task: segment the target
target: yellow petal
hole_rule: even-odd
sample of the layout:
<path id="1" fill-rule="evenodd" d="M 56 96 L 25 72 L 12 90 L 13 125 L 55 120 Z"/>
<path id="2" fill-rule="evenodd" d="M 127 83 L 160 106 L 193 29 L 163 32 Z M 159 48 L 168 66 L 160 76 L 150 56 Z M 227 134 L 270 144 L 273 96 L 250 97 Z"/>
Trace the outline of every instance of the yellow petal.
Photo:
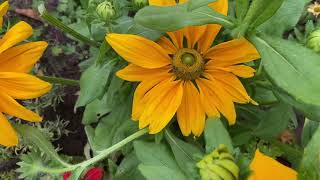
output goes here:
<path id="1" fill-rule="evenodd" d="M 191 81 L 186 81 L 183 86 L 183 96 L 181 104 L 179 108 L 178 107 L 177 116 L 178 122 L 183 135 L 185 136 L 189 136 L 191 132 L 196 136 L 200 136 L 202 133 L 204 129 L 205 123 L 205 113 L 202 107 L 200 100 L 200 96 L 198 91 Z"/>
<path id="2" fill-rule="evenodd" d="M 29 121 L 34 122 L 38 122 L 42 121 L 42 118 L 37 114 L 25 108 L 15 101 L 13 98 L 6 94 L 2 91 L 0 91 L 0 112 L 1 112 L 20 118 Z"/>
<path id="3" fill-rule="evenodd" d="M 270 157 L 267 156 L 263 154 L 258 150 L 256 150 L 254 158 L 250 165 L 250 169 L 253 171 L 251 176 L 247 179 L 250 180 L 297 180 L 297 172 L 290 168 L 283 165 Z"/>
<path id="4" fill-rule="evenodd" d="M 165 50 L 166 50 L 168 54 L 175 54 L 177 51 L 177 49 L 173 43 L 172 45 L 172 42 L 167 38 L 163 36 L 162 36 L 157 43 Z"/>
<path id="5" fill-rule="evenodd" d="M 14 72 L 25 72 L 25 73 L 30 71 L 35 63 L 39 60 L 42 55 L 44 51 L 48 45 L 46 42 L 41 41 L 39 42 L 33 42 L 13 47 L 7 50 L 0 54 L 0 73 L 1 71 Z"/>
<path id="6" fill-rule="evenodd" d="M 247 94 L 246 90 L 239 79 L 234 75 L 230 73 L 221 71 L 205 71 L 208 73 L 216 80 L 217 85 L 223 88 L 232 98 L 234 102 L 241 103 L 249 103 L 251 100 L 250 96 Z"/>
<path id="7" fill-rule="evenodd" d="M 242 65 L 234 65 L 236 66 L 231 66 L 223 68 L 223 70 L 230 72 L 231 72 L 236 75 L 240 77 L 246 78 L 250 78 L 254 76 L 254 74 L 256 71 L 256 70 L 248 66 Z"/>
<path id="8" fill-rule="evenodd" d="M 0 6 L 0 28 L 2 28 L 3 22 L 3 17 L 7 12 L 9 8 L 9 5 L 8 1 L 3 2 Z"/>
<path id="9" fill-rule="evenodd" d="M 0 53 L 1 53 L 9 48 L 22 41 L 26 39 L 32 35 L 33 31 L 31 26 L 27 23 L 23 21 L 20 22 L 16 24 L 8 30 L 8 31 L 0 41 Z"/>
<path id="10" fill-rule="evenodd" d="M 213 43 L 222 26 L 214 24 L 209 24 L 211 25 L 207 25 L 206 31 L 204 33 L 202 37 L 199 41 L 198 47 L 200 52 L 203 54 L 205 54 L 211 46 Z M 210 4 L 209 3 L 209 7 L 213 8 L 215 11 L 220 13 L 224 15 L 227 15 L 228 13 L 228 0 L 219 0 L 215 2 Z"/>
<path id="11" fill-rule="evenodd" d="M 15 131 L 10 124 L 4 115 L 0 112 L 0 145 L 2 145 L 8 147 L 14 146 L 18 144 L 18 139 L 17 135 Z"/>
<path id="12" fill-rule="evenodd" d="M 222 66 L 235 65 L 241 63 L 249 62 L 260 58 L 260 56 L 255 47 L 248 41 L 244 38 L 240 38 L 242 39 L 237 39 L 222 43 L 217 45 L 210 49 L 206 55 L 205 56 L 206 59 L 210 59 L 213 60 L 212 65 L 217 66 Z"/>
<path id="13" fill-rule="evenodd" d="M 168 35 L 173 43 L 177 49 L 179 49 L 183 48 L 183 44 L 184 32 L 185 30 L 183 29 L 178 30 L 173 32 L 167 32 Z"/>
<path id="14" fill-rule="evenodd" d="M 116 75 L 122 79 L 129 81 L 143 81 L 152 78 L 157 78 L 160 76 L 165 76 L 169 74 L 170 69 L 169 67 L 165 67 L 153 69 L 148 69 L 132 64 L 130 64 L 123 69 L 122 69 L 117 72 Z"/>
<path id="15" fill-rule="evenodd" d="M 214 107 L 220 111 L 228 121 L 230 125 L 231 125 L 235 124 L 236 120 L 236 115 L 235 108 L 233 103 L 232 98 L 222 87 L 218 86 L 216 82 L 212 79 L 209 80 L 200 78 L 202 79 L 197 79 L 196 82 L 200 90 L 200 93 L 201 101 L 208 114 L 208 116 L 216 116 L 214 113 Z"/>
<path id="16" fill-rule="evenodd" d="M 185 31 L 185 35 L 187 40 L 188 46 L 188 48 L 194 48 L 194 47 L 199 40 L 203 35 L 205 33 L 206 29 L 207 26 L 205 25 L 203 26 L 194 26 L 188 27 L 184 29 Z"/>
<path id="17" fill-rule="evenodd" d="M 162 81 L 170 78 L 169 74 L 166 76 L 155 78 L 151 78 L 147 80 L 141 82 L 136 89 L 134 95 L 132 113 L 132 119 L 136 121 L 137 120 L 139 120 L 141 115 L 143 112 L 145 106 L 145 102 L 142 101 L 142 100 L 145 95 L 145 94 Z"/>
<path id="18" fill-rule="evenodd" d="M 175 0 L 149 0 L 149 5 L 158 6 L 172 6 L 176 5 L 176 4 Z"/>
<path id="19" fill-rule="evenodd" d="M 145 38 L 136 35 L 122 34 L 108 34 L 106 37 L 107 42 L 109 43 L 116 52 L 126 60 L 131 63 L 142 67 L 151 69 L 155 68 L 159 68 L 167 65 L 171 63 L 171 59 L 166 52 L 161 46 L 154 42 Z"/>
<path id="20" fill-rule="evenodd" d="M 10 96 L 15 99 L 31 99 L 39 97 L 51 90 L 52 85 L 35 77 L 31 75 L 23 73 L 7 72 L 0 72 L 0 90 L 4 92 Z"/>
<path id="21" fill-rule="evenodd" d="M 162 81 L 162 82 L 148 92 L 143 99 L 146 104 L 144 111 L 140 118 L 139 127 L 142 128 L 150 124 L 149 129 L 149 134 L 155 134 L 161 131 L 169 122 L 175 114 L 179 106 L 180 106 L 183 94 L 183 89 L 181 81 L 173 81 L 173 78 L 163 81 Z"/>

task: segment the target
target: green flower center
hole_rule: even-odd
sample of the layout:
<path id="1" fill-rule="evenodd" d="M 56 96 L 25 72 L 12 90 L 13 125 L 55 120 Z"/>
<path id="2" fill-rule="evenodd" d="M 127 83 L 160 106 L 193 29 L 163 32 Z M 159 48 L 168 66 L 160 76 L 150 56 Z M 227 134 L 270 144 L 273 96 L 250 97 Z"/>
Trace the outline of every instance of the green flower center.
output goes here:
<path id="1" fill-rule="evenodd" d="M 174 56 L 172 66 L 173 64 L 173 71 L 174 73 L 178 79 L 187 80 L 193 80 L 199 77 L 203 73 L 204 67 L 204 62 L 202 57 L 200 53 L 193 49 L 183 48 L 178 51 Z"/>

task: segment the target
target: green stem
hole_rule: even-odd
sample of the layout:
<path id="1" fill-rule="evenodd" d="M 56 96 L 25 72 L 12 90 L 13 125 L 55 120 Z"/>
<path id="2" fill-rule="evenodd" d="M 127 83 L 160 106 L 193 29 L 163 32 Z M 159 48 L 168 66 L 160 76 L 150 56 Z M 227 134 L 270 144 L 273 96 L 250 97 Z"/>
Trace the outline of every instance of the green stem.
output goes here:
<path id="1" fill-rule="evenodd" d="M 79 82 L 80 81 L 76 80 L 61 78 L 54 77 L 44 76 L 36 76 L 39 78 L 50 83 L 57 84 L 72 86 L 79 86 Z"/>
<path id="2" fill-rule="evenodd" d="M 43 4 L 38 7 L 40 8 L 38 8 L 42 18 L 49 22 L 52 25 L 60 29 L 64 32 L 69 34 L 79 40 L 85 43 L 95 47 L 99 47 L 100 45 L 100 43 L 94 41 L 84 36 L 66 25 L 54 17 L 49 14 L 45 8 Z"/>
<path id="3" fill-rule="evenodd" d="M 41 171 L 46 173 L 53 174 L 63 174 L 61 173 L 72 171 L 80 167 L 87 167 L 96 163 L 104 159 L 109 155 L 127 144 L 140 137 L 146 134 L 149 131 L 146 129 L 142 129 L 131 135 L 114 145 L 109 148 L 102 151 L 97 155 L 94 157 L 90 159 L 77 164 L 71 165 L 70 167 L 64 168 L 60 168 L 56 169 L 52 168 L 47 168 L 45 167 L 41 168 Z"/>

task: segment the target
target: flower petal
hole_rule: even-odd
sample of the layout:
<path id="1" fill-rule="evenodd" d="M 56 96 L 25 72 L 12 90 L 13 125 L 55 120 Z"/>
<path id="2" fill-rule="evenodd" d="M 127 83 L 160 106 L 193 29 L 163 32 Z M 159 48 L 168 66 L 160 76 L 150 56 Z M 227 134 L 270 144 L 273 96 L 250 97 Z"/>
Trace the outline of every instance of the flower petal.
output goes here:
<path id="1" fill-rule="evenodd" d="M 158 6 L 172 6 L 176 5 L 176 4 L 175 0 L 149 0 L 149 5 Z"/>
<path id="2" fill-rule="evenodd" d="M 143 100 L 146 104 L 144 111 L 140 118 L 140 122 L 139 127 L 142 128 L 150 124 L 149 129 L 149 134 L 155 134 L 161 131 L 169 122 L 175 114 L 179 106 L 180 106 L 183 94 L 183 89 L 182 82 L 178 81 L 174 81 L 172 78 L 167 80 L 163 81 L 151 90 L 144 96 Z"/>
<path id="3" fill-rule="evenodd" d="M 167 32 L 168 35 L 173 43 L 177 49 L 181 49 L 185 46 L 183 46 L 183 41 L 185 28 L 183 29 L 182 29 L 172 32 Z"/>
<path id="4" fill-rule="evenodd" d="M 154 42 L 145 38 L 136 35 L 122 34 L 109 34 L 105 37 L 107 41 L 117 53 L 129 62 L 142 67 L 151 69 L 155 68 L 159 68 L 167 65 L 171 63 L 171 59 L 166 52 L 161 46 Z"/>
<path id="5" fill-rule="evenodd" d="M 201 26 L 193 26 L 185 28 L 184 27 L 185 32 L 186 40 L 187 38 L 188 48 L 194 48 L 194 47 L 201 37 L 202 37 L 206 30 L 207 26 L 205 25 Z"/>
<path id="6" fill-rule="evenodd" d="M 244 38 L 240 38 L 242 39 L 237 39 L 222 43 L 217 45 L 210 49 L 206 55 L 205 54 L 205 58 L 213 60 L 212 65 L 217 66 L 224 66 L 235 65 L 241 63 L 249 62 L 260 58 L 260 56 L 255 47 L 248 41 Z"/>
<path id="7" fill-rule="evenodd" d="M 15 131 L 12 127 L 9 122 L 4 115 L 0 112 L 0 145 L 2 145 L 8 147 L 14 146 L 18 144 L 18 137 Z"/>
<path id="8" fill-rule="evenodd" d="M 13 47 L 7 50 L 0 54 L 0 73 L 1 71 L 14 72 L 24 72 L 26 73 L 30 71 L 35 63 L 39 60 L 42 55 L 44 51 L 48 45 L 46 42 L 41 41 L 39 42 L 33 42 Z"/>
<path id="9" fill-rule="evenodd" d="M 179 50 L 176 47 L 169 39 L 164 36 L 162 36 L 157 43 L 165 50 L 166 50 L 168 54 L 174 54 Z"/>
<path id="10" fill-rule="evenodd" d="M 202 133 L 204 129 L 205 125 L 205 113 L 202 107 L 200 100 L 200 96 L 199 92 L 196 87 L 195 87 L 191 81 L 186 81 L 183 86 L 183 96 L 181 104 L 178 109 L 177 113 L 177 117 L 179 125 L 183 135 L 185 136 L 189 136 L 191 132 L 196 136 L 200 136 Z"/>
<path id="11" fill-rule="evenodd" d="M 31 75 L 23 73 L 7 72 L 0 72 L 0 90 L 15 99 L 30 99 L 39 97 L 51 90 L 52 85 L 35 77 Z"/>
<path id="12" fill-rule="evenodd" d="M 3 22 L 3 17 L 7 12 L 9 8 L 9 5 L 8 1 L 3 2 L 0 6 L 0 28 L 2 28 Z"/>
<path id="13" fill-rule="evenodd" d="M 32 27 L 27 23 L 23 21 L 20 22 L 16 24 L 8 30 L 8 31 L 3 37 L 0 41 L 0 53 L 4 52 L 4 51 L 18 43 L 26 39 L 32 35 L 33 31 Z"/>
<path id="14" fill-rule="evenodd" d="M 247 179 L 250 180 L 261 180 L 265 179 L 282 180 L 297 180 L 297 172 L 290 168 L 283 165 L 270 157 L 267 156 L 263 154 L 258 150 L 256 150 L 254 158 L 250 165 L 250 169 L 253 171 L 251 176 Z"/>
<path id="15" fill-rule="evenodd" d="M 0 112 L 2 112 L 19 118 L 32 122 L 38 122 L 42 121 L 42 118 L 37 114 L 25 108 L 14 100 L 13 98 L 6 94 L 2 91 L 0 91 Z"/>
<path id="16" fill-rule="evenodd" d="M 215 107 L 217 109 L 225 116 L 229 123 L 231 125 L 235 124 L 236 120 L 236 114 L 234 105 L 231 97 L 222 87 L 218 86 L 214 79 L 209 79 L 211 80 L 204 79 L 200 78 L 202 79 L 197 79 L 196 82 L 200 90 L 200 93 L 201 101 L 209 117 L 217 117 L 217 113 L 214 110 Z"/>
<path id="17" fill-rule="evenodd" d="M 152 78 L 156 78 L 164 76 L 168 76 L 170 71 L 169 67 L 165 67 L 153 69 L 148 69 L 132 64 L 130 64 L 123 69 L 122 69 L 117 72 L 116 75 L 122 79 L 129 81 L 143 81 Z"/>
<path id="18" fill-rule="evenodd" d="M 250 97 L 247 93 L 246 90 L 239 79 L 234 75 L 230 73 L 221 71 L 214 71 L 210 72 L 206 72 L 208 73 L 212 76 L 209 76 L 213 78 L 216 80 L 217 85 L 223 88 L 232 98 L 234 102 L 241 103 L 247 103 L 251 102 L 251 98 Z"/>
<path id="19" fill-rule="evenodd" d="M 209 24 L 211 25 L 207 25 L 206 31 L 204 33 L 202 37 L 199 41 L 198 47 L 200 52 L 203 54 L 205 54 L 211 46 L 213 43 L 222 26 L 215 24 Z M 217 12 L 222 13 L 220 14 L 227 15 L 228 13 L 228 0 L 219 0 L 215 2 L 208 5 Z"/>

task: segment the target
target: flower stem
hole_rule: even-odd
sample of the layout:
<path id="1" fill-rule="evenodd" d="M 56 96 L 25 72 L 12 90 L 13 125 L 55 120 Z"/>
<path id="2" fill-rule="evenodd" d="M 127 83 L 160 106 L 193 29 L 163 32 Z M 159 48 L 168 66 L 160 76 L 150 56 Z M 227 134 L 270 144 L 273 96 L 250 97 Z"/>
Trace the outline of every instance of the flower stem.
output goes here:
<path id="1" fill-rule="evenodd" d="M 66 25 L 60 21 L 56 18 L 50 15 L 45 8 L 43 4 L 38 7 L 38 8 L 42 18 L 49 22 L 52 25 L 60 29 L 64 32 L 69 34 L 79 40 L 85 43 L 95 47 L 99 47 L 100 45 L 100 43 L 94 41 L 84 36 Z"/>
<path id="2" fill-rule="evenodd" d="M 79 86 L 79 82 L 80 81 L 76 80 L 61 78 L 54 77 L 44 76 L 36 76 L 39 78 L 50 83 L 57 84 L 72 86 Z"/>
<path id="3" fill-rule="evenodd" d="M 90 159 L 77 164 L 75 164 L 65 168 L 52 168 L 42 167 L 41 170 L 42 172 L 52 174 L 60 174 L 66 172 L 72 171 L 80 167 L 87 167 L 96 163 L 102 160 L 112 153 L 129 143 L 138 138 L 146 134 L 149 131 L 146 129 L 142 129 L 129 136 L 111 147 L 100 152 L 100 154 L 99 154 L 94 157 Z"/>

